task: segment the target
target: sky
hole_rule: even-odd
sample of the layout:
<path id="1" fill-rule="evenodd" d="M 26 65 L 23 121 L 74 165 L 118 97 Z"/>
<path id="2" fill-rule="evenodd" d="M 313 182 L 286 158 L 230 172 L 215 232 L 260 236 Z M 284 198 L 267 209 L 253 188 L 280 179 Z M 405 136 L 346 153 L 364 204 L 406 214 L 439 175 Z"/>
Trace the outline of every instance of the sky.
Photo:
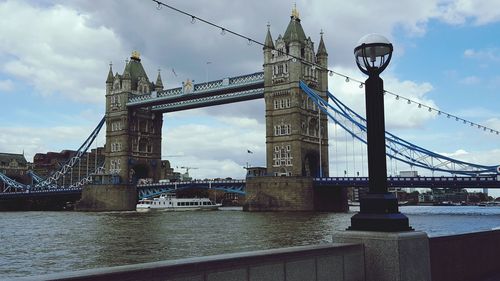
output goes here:
<path id="1" fill-rule="evenodd" d="M 134 50 L 140 51 L 142 62 L 150 80 L 155 80 L 159 69 L 166 89 L 177 87 L 188 78 L 200 82 L 262 71 L 263 58 L 262 47 L 197 21 L 166 8 L 158 9 L 156 4 L 150 0 L 62 1 L 0 1 L 0 97 L 4 106 L 0 118 L 0 152 L 23 153 L 30 162 L 36 153 L 78 148 L 104 115 L 105 80 L 111 63 L 114 72 L 123 73 L 125 62 Z M 195 0 L 189 1 L 172 0 L 165 3 L 261 42 L 265 39 L 268 23 L 274 40 L 286 30 L 294 3 L 298 10 L 305 33 L 314 41 L 316 48 L 322 31 L 329 56 L 329 68 L 363 82 L 366 78 L 356 67 L 352 51 L 362 36 L 369 33 L 383 34 L 394 44 L 394 53 L 390 65 L 382 74 L 386 90 L 496 130 L 500 130 L 500 73 L 496 67 L 500 62 L 500 11 L 497 0 L 336 1 L 331 0 L 301 1 L 268 0 L 264 1 Z M 265 166 L 265 120 L 263 99 L 246 102 L 165 114 L 163 127 L 162 158 L 170 160 L 173 167 L 192 167 L 190 174 L 195 178 L 244 177 L 246 165 Z M 500 165 L 500 136 L 427 111 L 386 94 L 385 101 L 386 130 L 427 149 L 462 160 L 484 165 Z M 330 175 L 367 175 L 366 149 L 330 123 Z M 356 83 L 336 75 L 329 78 L 329 90 L 349 106 L 364 116 L 364 90 Z M 389 161 L 388 174 L 396 174 L 411 167 Z M 102 133 L 96 144 L 102 146 L 105 141 Z M 490 191 L 491 196 L 500 196 L 500 190 Z"/>

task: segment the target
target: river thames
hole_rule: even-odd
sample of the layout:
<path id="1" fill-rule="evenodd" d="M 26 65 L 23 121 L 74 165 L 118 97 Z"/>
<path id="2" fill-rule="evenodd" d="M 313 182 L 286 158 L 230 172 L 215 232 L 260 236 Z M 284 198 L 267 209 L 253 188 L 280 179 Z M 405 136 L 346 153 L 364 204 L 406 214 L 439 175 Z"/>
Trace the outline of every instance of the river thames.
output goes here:
<path id="1" fill-rule="evenodd" d="M 331 243 L 333 231 L 345 230 L 350 224 L 350 217 L 355 213 L 276 212 L 251 213 L 229 208 L 220 211 L 200 212 L 150 212 L 146 213 L 128 212 L 85 213 L 79 212 L 0 212 L 0 240 L 2 244 L 0 251 L 0 279 L 58 272 L 182 258 L 236 252 L 314 244 Z M 500 207 L 450 206 L 407 206 L 399 209 L 409 217 L 411 226 L 416 230 L 427 232 L 430 237 L 488 230 L 500 227 Z"/>

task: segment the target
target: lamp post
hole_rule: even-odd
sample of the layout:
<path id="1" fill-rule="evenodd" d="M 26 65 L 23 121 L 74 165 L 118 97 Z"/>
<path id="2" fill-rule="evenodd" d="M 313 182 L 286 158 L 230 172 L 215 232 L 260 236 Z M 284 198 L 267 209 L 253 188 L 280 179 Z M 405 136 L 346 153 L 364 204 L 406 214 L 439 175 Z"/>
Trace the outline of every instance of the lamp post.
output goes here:
<path id="1" fill-rule="evenodd" d="M 351 225 L 348 230 L 393 232 L 414 230 L 409 225 L 408 218 L 398 211 L 398 202 L 396 196 L 387 190 L 387 175 L 385 141 L 384 106 L 384 97 L 383 80 L 378 76 L 388 65 L 392 56 L 393 46 L 385 37 L 377 34 L 368 34 L 360 39 L 354 53 L 359 69 L 369 77 L 365 82 L 365 93 L 367 136 L 369 192 L 360 199 L 360 211 L 351 218 Z"/>

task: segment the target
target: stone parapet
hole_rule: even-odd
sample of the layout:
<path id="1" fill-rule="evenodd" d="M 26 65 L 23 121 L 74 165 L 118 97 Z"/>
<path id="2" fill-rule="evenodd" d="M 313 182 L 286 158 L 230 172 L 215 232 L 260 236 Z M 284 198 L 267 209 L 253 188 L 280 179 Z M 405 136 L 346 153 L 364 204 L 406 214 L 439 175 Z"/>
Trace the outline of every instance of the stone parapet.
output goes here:
<path id="1" fill-rule="evenodd" d="M 365 281 L 424 281 L 431 280 L 430 260 L 429 251 L 429 240 L 427 234 L 423 232 L 410 231 L 406 232 L 384 232 L 362 231 L 345 231 L 341 232 L 336 232 L 333 236 L 333 242 L 338 243 L 360 243 L 364 245 L 365 270 Z"/>
<path id="2" fill-rule="evenodd" d="M 140 281 L 144 280 L 185 281 L 191 280 L 224 281 L 300 281 L 308 280 L 313 281 L 333 280 L 348 281 L 364 281 L 364 265 L 362 245 L 350 244 L 325 244 L 327 245 L 305 246 L 241 253 L 237 253 L 177 260 L 155 262 L 79 271 L 32 277 L 20 278 L 16 280 L 79 280 L 83 281 L 126 280 Z"/>

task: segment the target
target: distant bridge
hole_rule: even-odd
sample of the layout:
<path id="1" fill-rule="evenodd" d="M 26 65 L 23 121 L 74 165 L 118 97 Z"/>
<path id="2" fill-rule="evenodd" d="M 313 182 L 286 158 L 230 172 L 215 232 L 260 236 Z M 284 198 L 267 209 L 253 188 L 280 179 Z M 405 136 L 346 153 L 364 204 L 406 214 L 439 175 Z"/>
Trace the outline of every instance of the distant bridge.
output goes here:
<path id="1" fill-rule="evenodd" d="M 500 189 L 500 176 L 481 176 L 477 177 L 388 177 L 388 186 L 395 188 L 451 188 L 455 189 L 468 188 L 485 188 Z M 209 181 L 193 181 L 161 183 L 146 184 L 137 186 L 138 195 L 138 199 L 154 197 L 164 193 L 169 193 L 182 190 L 195 189 L 205 189 L 238 194 L 244 196 L 245 194 L 246 180 L 229 180 Z M 65 201 L 74 202 L 81 197 L 82 188 L 79 187 L 54 189 L 52 188 L 8 192 L 0 193 L 0 206 L 3 200 L 9 204 L 19 204 L 24 200 L 38 201 L 51 200 L 53 205 L 58 204 L 63 208 Z M 363 187 L 368 188 L 368 177 L 330 177 L 328 178 L 313 178 L 313 183 L 315 187 L 339 188 L 352 187 Z M 16 205 L 6 209 L 12 210 L 17 208 Z"/>

